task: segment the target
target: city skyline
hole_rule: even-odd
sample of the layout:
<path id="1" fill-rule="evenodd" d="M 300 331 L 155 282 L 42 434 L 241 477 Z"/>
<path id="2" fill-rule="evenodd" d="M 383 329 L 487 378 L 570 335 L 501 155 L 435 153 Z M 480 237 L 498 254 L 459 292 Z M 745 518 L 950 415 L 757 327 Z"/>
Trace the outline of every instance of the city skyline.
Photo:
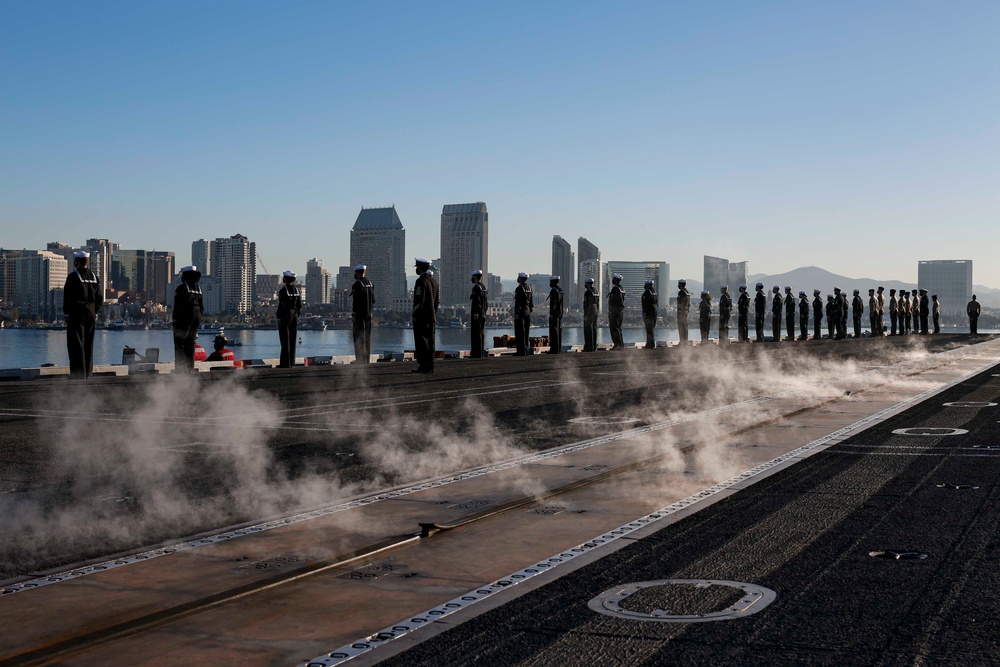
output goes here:
<path id="1" fill-rule="evenodd" d="M 97 233 L 126 247 L 169 248 L 180 255 L 191 241 L 239 233 L 257 241 L 267 265 L 304 273 L 306 259 L 320 256 L 331 268 L 348 262 L 347 231 L 359 207 L 393 202 L 408 222 L 407 255 L 439 256 L 439 215 L 444 202 L 488 201 L 494 225 L 490 251 L 491 271 L 502 276 L 550 266 L 548 236 L 595 238 L 605 256 L 627 261 L 663 257 L 677 276 L 698 276 L 704 254 L 743 258 L 767 274 L 815 264 L 848 275 L 917 280 L 915 262 L 936 257 L 970 258 L 977 263 L 977 283 L 1000 287 L 1000 268 L 986 253 L 998 240 L 1000 127 L 994 122 L 1000 94 L 993 27 L 1000 22 L 1000 4 L 974 0 L 942 10 L 936 3 L 716 3 L 697 5 L 580 2 L 572 4 L 416 7 L 391 2 L 375 7 L 302 2 L 294 7 L 221 2 L 208 5 L 190 3 L 20 3 L 6 8 L 0 50 L 5 158 L 0 166 L 0 245 L 36 249 L 51 241 L 77 242 Z M 382 35 L 382 49 L 368 49 L 369 34 Z M 547 239 L 525 246 L 524 238 L 540 233 Z M 462 105 L 449 93 L 462 88 Z"/>

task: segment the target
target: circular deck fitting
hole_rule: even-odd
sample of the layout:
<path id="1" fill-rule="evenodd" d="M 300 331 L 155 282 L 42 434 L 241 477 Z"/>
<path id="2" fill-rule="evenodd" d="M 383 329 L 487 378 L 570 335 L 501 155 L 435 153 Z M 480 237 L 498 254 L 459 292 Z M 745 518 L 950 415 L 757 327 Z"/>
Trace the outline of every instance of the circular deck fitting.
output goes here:
<path id="1" fill-rule="evenodd" d="M 595 416 L 593 417 L 580 417 L 567 420 L 568 423 L 592 425 L 608 425 L 629 424 L 639 422 L 638 418 L 619 417 L 609 416 Z"/>
<path id="2" fill-rule="evenodd" d="M 998 403 L 993 402 L 959 401 L 949 402 L 943 403 L 943 407 L 973 408 L 995 407 Z"/>
<path id="3" fill-rule="evenodd" d="M 915 436 L 919 436 L 932 437 L 964 435 L 968 433 L 967 429 L 932 427 L 913 427 L 909 428 L 903 428 L 892 430 L 892 435 Z"/>
<path id="4" fill-rule="evenodd" d="M 588 607 L 597 613 L 631 620 L 673 623 L 696 623 L 729 620 L 760 612 L 776 598 L 776 592 L 761 586 L 740 582 L 721 580 L 684 579 L 670 579 L 631 583 L 611 589 L 589 601 Z M 663 606 L 675 607 L 677 611 L 659 608 Z M 648 607 L 649 611 L 643 611 L 635 607 Z"/>
<path id="5" fill-rule="evenodd" d="M 941 484 L 936 484 L 937 488 L 941 488 L 959 490 L 975 490 L 981 488 L 977 485 L 968 483 L 943 483 Z"/>
<path id="6" fill-rule="evenodd" d="M 875 551 L 869 552 L 869 556 L 875 558 L 895 560 L 920 560 L 928 558 L 928 554 L 920 552 L 899 550 L 886 550 L 884 551 Z"/>

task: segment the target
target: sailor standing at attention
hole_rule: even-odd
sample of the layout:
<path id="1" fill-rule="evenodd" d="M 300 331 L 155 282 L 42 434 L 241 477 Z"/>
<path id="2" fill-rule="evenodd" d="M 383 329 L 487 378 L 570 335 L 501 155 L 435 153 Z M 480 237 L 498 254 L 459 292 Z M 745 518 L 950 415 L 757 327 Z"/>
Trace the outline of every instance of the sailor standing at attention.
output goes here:
<path id="1" fill-rule="evenodd" d="M 352 286 L 351 295 L 352 299 L 353 335 L 355 354 L 355 363 L 364 364 L 370 363 L 372 321 L 374 302 L 374 286 L 366 276 L 366 264 L 359 264 L 354 267 L 354 275 L 356 279 Z"/>
<path id="2" fill-rule="evenodd" d="M 201 274 L 194 265 L 187 265 L 180 270 L 181 282 L 176 289 L 172 317 L 175 357 L 175 372 L 191 372 L 194 368 L 194 352 L 195 342 L 204 311 L 202 290 L 199 285 Z"/>
<path id="3" fill-rule="evenodd" d="M 67 347 L 70 363 L 70 376 L 76 378 L 89 378 L 93 370 L 93 345 L 97 314 L 103 302 L 103 288 L 95 274 L 87 268 L 89 261 L 89 253 L 85 251 L 76 251 L 73 256 L 74 270 L 68 275 L 64 286 L 63 309 L 67 326 Z"/>
<path id="4" fill-rule="evenodd" d="M 533 296 L 531 287 L 527 284 L 528 274 L 520 271 L 517 280 L 517 284 L 514 294 L 514 317 L 516 354 L 520 356 L 528 356 L 530 348 L 530 342 L 529 338 L 531 314 L 533 310 Z"/>
<path id="5" fill-rule="evenodd" d="M 690 300 L 691 296 L 686 287 L 686 280 L 682 279 L 678 281 L 678 293 L 676 302 L 677 314 L 677 323 L 679 339 L 679 345 L 688 345 L 688 320 L 690 308 Z"/>
<path id="6" fill-rule="evenodd" d="M 625 302 L 625 292 L 621 285 L 622 276 L 616 273 L 612 277 L 612 286 L 608 295 L 609 301 L 608 313 L 610 334 L 613 344 L 612 350 L 624 350 L 623 334 L 622 330 Z"/>
<path id="7" fill-rule="evenodd" d="M 739 285 L 739 295 L 737 303 L 738 315 L 738 336 L 739 342 L 749 342 L 749 323 L 748 319 L 749 311 L 750 298 L 747 292 L 747 287 L 744 283 Z"/>
<path id="8" fill-rule="evenodd" d="M 296 359 L 297 323 L 302 307 L 302 300 L 298 289 L 295 285 L 296 273 L 286 269 L 283 273 L 283 284 L 278 293 L 278 302 L 277 315 L 279 339 L 281 347 L 279 363 L 279 368 L 289 368 L 295 365 Z"/>
<path id="9" fill-rule="evenodd" d="M 485 345 L 485 324 L 488 307 L 488 292 L 482 283 L 483 272 L 480 268 L 471 273 L 472 291 L 470 296 L 471 304 L 470 322 L 471 336 L 471 358 L 486 358 Z"/>
<path id="10" fill-rule="evenodd" d="M 430 261 L 418 256 L 415 260 L 415 269 L 418 276 L 413 292 L 414 298 L 412 321 L 416 359 L 418 366 L 412 373 L 434 373 L 436 315 L 440 299 L 438 283 L 433 277 Z"/>
<path id="11" fill-rule="evenodd" d="M 563 301 L 564 297 L 563 290 L 559 286 L 560 276 L 552 275 L 550 278 L 550 291 L 547 298 L 549 302 L 549 354 L 556 354 L 561 352 L 562 340 L 562 327 L 561 322 L 563 317 L 564 307 Z"/>
<path id="12" fill-rule="evenodd" d="M 657 317 L 658 305 L 658 296 L 651 279 L 646 279 L 644 286 L 644 291 L 641 298 L 641 307 L 646 334 L 646 340 L 645 349 L 655 349 L 654 329 Z"/>
<path id="13" fill-rule="evenodd" d="M 585 281 L 585 290 L 583 296 L 584 352 L 596 352 L 597 323 L 599 312 L 599 299 L 594 288 L 594 279 L 588 277 Z"/>

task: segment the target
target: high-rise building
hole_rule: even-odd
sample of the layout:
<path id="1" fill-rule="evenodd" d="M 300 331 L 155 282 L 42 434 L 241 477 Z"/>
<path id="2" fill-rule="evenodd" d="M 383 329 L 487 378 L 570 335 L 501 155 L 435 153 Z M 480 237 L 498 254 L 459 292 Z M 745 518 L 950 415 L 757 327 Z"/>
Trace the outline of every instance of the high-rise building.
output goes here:
<path id="1" fill-rule="evenodd" d="M 220 237 L 211 242 L 209 263 L 212 269 L 212 275 L 222 283 L 224 294 L 224 311 L 229 314 L 242 315 L 252 310 L 255 302 L 256 282 L 256 265 L 257 259 L 256 244 L 240 233 L 229 237 Z"/>
<path id="2" fill-rule="evenodd" d="M 469 282 L 471 272 L 478 269 L 488 272 L 488 212 L 485 202 L 444 205 L 441 214 L 440 262 L 444 275 L 440 276 L 440 297 L 442 306 L 465 305 L 469 299 Z"/>
<path id="3" fill-rule="evenodd" d="M 306 305 L 317 305 L 328 304 L 330 301 L 330 276 L 321 259 L 314 258 L 307 261 L 306 279 L 305 283 L 307 290 L 307 298 Z"/>
<path id="4" fill-rule="evenodd" d="M 394 207 L 361 209 L 351 232 L 351 267 L 360 263 L 367 265 L 367 276 L 373 284 L 375 295 L 375 310 L 380 311 L 391 310 L 396 305 L 406 302 L 408 294 L 406 281 L 405 230 Z"/>
<path id="5" fill-rule="evenodd" d="M 658 292 L 661 309 L 666 305 L 665 296 L 669 287 L 669 264 L 664 262 L 616 261 L 610 261 L 606 263 L 604 280 L 606 281 L 604 288 L 606 295 L 610 288 L 611 276 L 616 273 L 622 275 L 622 286 L 625 291 L 625 306 L 627 311 L 631 310 L 636 311 L 628 314 L 635 315 L 641 311 L 641 297 L 644 290 L 646 280 L 653 280 L 654 288 Z"/>
<path id="6" fill-rule="evenodd" d="M 603 265 L 601 265 L 601 253 L 598 247 L 583 237 L 578 237 L 576 260 L 578 269 L 576 278 L 576 282 L 579 287 L 579 298 L 581 301 L 584 288 L 584 280 L 588 277 L 594 278 L 595 282 L 595 289 L 599 291 L 603 289 L 604 284 Z M 584 262 L 590 262 L 586 271 L 584 269 Z M 595 269 L 600 266 L 600 270 Z"/>
<path id="7" fill-rule="evenodd" d="M 579 273 L 578 275 L 581 292 L 581 306 L 582 304 L 582 295 L 585 288 L 585 282 L 588 277 L 594 279 L 594 288 L 598 295 L 599 312 L 603 312 L 602 291 L 605 285 L 605 268 L 598 257 L 597 259 L 586 259 L 579 262 Z"/>
<path id="8" fill-rule="evenodd" d="M 704 272 L 703 277 L 704 289 L 710 292 L 716 300 L 721 292 L 721 286 L 725 285 L 729 287 L 730 294 L 736 294 L 739 284 L 746 284 L 748 277 L 748 262 L 731 262 L 727 259 L 708 256 L 704 256 Z"/>
<path id="9" fill-rule="evenodd" d="M 282 283 L 282 276 L 277 274 L 257 274 L 256 279 L 256 297 L 258 301 L 270 303 L 274 302 L 277 297 L 277 293 Z"/>
<path id="10" fill-rule="evenodd" d="M 110 264 L 109 278 L 114 284 L 116 289 L 133 293 L 139 298 L 148 300 L 164 305 L 175 273 L 175 254 L 171 251 L 149 251 L 141 249 L 122 249 L 116 245 Z M 91 266 L 96 262 L 92 251 Z"/>
<path id="11" fill-rule="evenodd" d="M 966 307 L 973 293 L 973 260 L 924 260 L 918 262 L 918 288 L 927 289 L 929 295 L 937 295 L 944 315 L 965 315 Z"/>
<path id="12" fill-rule="evenodd" d="M 9 250 L 0 248 L 0 302 L 2 302 L 4 308 L 8 308 L 14 303 L 16 287 L 16 260 L 22 251 L 16 250 Z"/>
<path id="13" fill-rule="evenodd" d="M 15 295 L 14 302 L 23 318 L 53 321 L 62 317 L 62 292 L 68 272 L 68 262 L 61 254 L 40 250 L 24 250 L 16 257 L 15 280 Z"/>
<path id="14" fill-rule="evenodd" d="M 120 248 L 119 244 L 114 243 L 107 239 L 90 238 L 86 242 L 86 247 L 92 254 L 91 260 L 88 267 L 96 274 L 104 287 L 105 293 L 114 288 L 111 272 L 111 265 L 114 251 Z M 98 262 L 94 260 L 94 252 L 99 254 Z"/>
<path id="15" fill-rule="evenodd" d="M 555 234 L 552 243 L 552 275 L 560 276 L 560 284 L 564 292 L 564 299 L 567 304 L 576 302 L 577 295 L 575 274 L 576 270 L 575 255 L 572 250 L 571 244 L 560 236 Z"/>
<path id="16" fill-rule="evenodd" d="M 192 242 L 191 257 L 191 263 L 204 275 L 211 275 L 211 242 L 205 239 L 200 239 Z"/>
<path id="17" fill-rule="evenodd" d="M 352 286 L 355 280 L 353 266 L 339 266 L 336 282 L 336 290 L 349 290 Z"/>
<path id="18" fill-rule="evenodd" d="M 494 300 L 499 298 L 503 291 L 502 281 L 501 276 L 490 273 L 487 273 L 485 277 L 485 281 L 488 293 L 488 300 L 492 303 Z"/>
<path id="19" fill-rule="evenodd" d="M 158 304 L 165 304 L 167 300 L 167 295 L 171 291 L 170 286 L 175 274 L 175 254 L 171 251 L 149 251 L 147 255 L 147 264 L 145 292 L 146 299 Z"/>

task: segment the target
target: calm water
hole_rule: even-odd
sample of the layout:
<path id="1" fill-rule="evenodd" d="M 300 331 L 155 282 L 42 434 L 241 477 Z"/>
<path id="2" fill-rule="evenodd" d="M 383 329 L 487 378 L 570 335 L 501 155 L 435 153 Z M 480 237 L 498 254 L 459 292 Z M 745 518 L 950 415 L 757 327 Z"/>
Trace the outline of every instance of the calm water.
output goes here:
<path id="1" fill-rule="evenodd" d="M 65 332 L 21 329 L 0 329 L 0 368 L 35 367 L 48 363 L 63 366 L 68 364 Z M 172 335 L 169 329 L 144 331 L 118 331 L 98 330 L 95 337 L 94 356 L 97 364 L 120 364 L 124 346 L 130 346 L 142 353 L 148 348 L 159 347 L 161 362 L 174 361 Z M 300 331 L 296 356 L 349 355 L 354 353 L 351 332 L 347 330 Z M 255 358 L 276 358 L 281 354 L 277 331 L 229 330 L 226 337 L 242 342 L 242 346 L 232 347 L 238 359 Z M 397 352 L 413 348 L 412 330 L 376 327 L 373 331 L 372 353 Z M 437 335 L 437 349 L 469 349 L 470 331 L 438 328 Z M 583 328 L 565 328 L 562 341 L 567 345 L 583 345 Z M 645 341 L 644 329 L 624 329 L 623 335 L 626 344 Z M 677 330 L 657 327 L 656 340 L 678 340 Z M 513 335 L 512 329 L 486 329 L 487 345 L 492 346 L 492 336 Z M 598 329 L 598 343 L 611 343 L 609 332 L 606 326 Z M 532 335 L 547 335 L 547 327 L 532 326 Z M 212 337 L 204 337 L 198 341 L 211 352 Z M 944 333 L 964 333 L 968 328 L 945 328 Z M 690 339 L 700 338 L 697 327 L 690 327 Z M 997 333 L 997 331 L 980 329 L 981 333 Z M 735 335 L 735 330 L 730 328 L 731 335 Z M 712 336 L 718 335 L 713 328 Z"/>
<path id="2" fill-rule="evenodd" d="M 36 367 L 46 363 L 68 365 L 65 331 L 14 329 L 0 329 L 0 368 Z M 95 335 L 94 360 L 97 364 L 120 364 L 125 345 L 135 348 L 141 355 L 147 348 L 160 348 L 160 362 L 174 361 L 172 334 L 169 329 L 124 331 L 98 330 Z M 299 357 L 329 355 L 354 355 L 351 331 L 338 329 L 323 331 L 300 331 L 296 353 Z M 253 358 L 278 358 L 280 351 L 277 330 L 228 330 L 227 339 L 240 341 L 242 346 L 232 347 L 238 359 Z M 374 328 L 372 353 L 399 352 L 413 348 L 413 330 L 389 328 Z M 470 331 L 438 328 L 437 349 L 470 349 Z M 566 328 L 563 333 L 564 344 L 583 344 L 583 328 Z M 642 329 L 625 329 L 624 336 L 626 343 L 646 340 Z M 513 335 L 513 329 L 486 329 L 487 345 L 492 346 L 492 336 Z M 657 340 L 677 340 L 677 330 L 657 329 Z M 598 342 L 612 342 L 606 328 L 598 331 Z M 532 335 L 547 335 L 547 327 L 532 327 Z M 212 337 L 203 337 L 198 342 L 211 351 Z"/>

